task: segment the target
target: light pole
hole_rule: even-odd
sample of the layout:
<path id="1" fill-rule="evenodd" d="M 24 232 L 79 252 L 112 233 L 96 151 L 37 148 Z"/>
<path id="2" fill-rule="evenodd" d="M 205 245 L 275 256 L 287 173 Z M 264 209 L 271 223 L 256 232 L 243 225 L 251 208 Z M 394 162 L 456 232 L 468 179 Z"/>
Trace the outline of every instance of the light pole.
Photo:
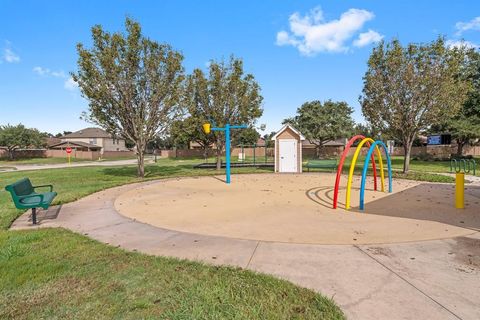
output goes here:
<path id="1" fill-rule="evenodd" d="M 233 129 L 243 129 L 248 127 L 245 125 L 234 125 L 226 124 L 224 128 L 218 127 L 211 127 L 211 123 L 206 123 L 204 124 L 203 125 L 203 129 L 206 134 L 208 134 L 212 131 L 224 131 L 225 133 L 225 138 L 226 160 L 226 184 L 230 184 L 231 179 L 230 178 L 230 130 Z"/>

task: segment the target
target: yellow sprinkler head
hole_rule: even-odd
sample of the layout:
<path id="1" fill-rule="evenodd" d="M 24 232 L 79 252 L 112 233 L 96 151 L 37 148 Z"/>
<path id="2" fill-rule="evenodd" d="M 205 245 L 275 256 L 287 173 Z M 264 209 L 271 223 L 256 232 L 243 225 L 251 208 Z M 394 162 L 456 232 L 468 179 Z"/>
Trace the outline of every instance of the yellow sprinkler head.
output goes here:
<path id="1" fill-rule="evenodd" d="M 207 123 L 203 124 L 203 131 L 207 134 L 209 134 L 211 131 L 211 125 L 210 123 Z"/>

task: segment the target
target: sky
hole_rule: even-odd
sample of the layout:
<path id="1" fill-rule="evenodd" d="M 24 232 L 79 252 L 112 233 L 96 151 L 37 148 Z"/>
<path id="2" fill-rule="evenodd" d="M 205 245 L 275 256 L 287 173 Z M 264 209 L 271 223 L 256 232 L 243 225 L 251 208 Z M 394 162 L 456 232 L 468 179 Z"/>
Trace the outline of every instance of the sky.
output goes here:
<path id="1" fill-rule="evenodd" d="M 27 126 L 52 133 L 78 130 L 92 125 L 80 120 L 81 113 L 88 110 L 88 103 L 68 74 L 75 71 L 77 62 L 76 43 L 91 47 L 91 27 L 99 23 L 109 32 L 123 31 L 126 16 L 140 22 L 144 35 L 156 41 L 168 43 L 183 54 L 185 71 L 189 73 L 195 68 L 206 68 L 210 60 L 228 59 L 231 54 L 243 59 L 245 71 L 254 75 L 262 89 L 264 113 L 257 123 L 267 125 L 266 133 L 279 129 L 283 119 L 293 116 L 302 103 L 313 100 L 324 100 L 346 101 L 355 111 L 353 116 L 358 123 L 363 121 L 358 98 L 361 93 L 369 54 L 376 43 L 382 39 L 389 41 L 396 37 L 403 43 L 433 41 L 440 35 L 445 37 L 449 45 L 457 45 L 462 39 L 469 46 L 480 46 L 480 1 L 288 1 L 271 0 L 253 1 L 145 1 L 135 0 L 97 1 L 34 1 L 0 0 L 0 125 L 22 123 Z"/>

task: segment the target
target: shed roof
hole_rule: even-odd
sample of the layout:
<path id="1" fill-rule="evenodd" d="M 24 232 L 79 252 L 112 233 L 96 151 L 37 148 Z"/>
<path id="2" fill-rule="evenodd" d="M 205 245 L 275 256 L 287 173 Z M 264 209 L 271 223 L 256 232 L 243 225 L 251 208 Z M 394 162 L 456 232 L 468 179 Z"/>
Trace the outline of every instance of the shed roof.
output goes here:
<path id="1" fill-rule="evenodd" d="M 272 140 L 276 140 L 279 135 L 286 130 L 289 129 L 291 130 L 298 135 L 301 141 L 305 140 L 305 138 L 301 133 L 300 131 L 295 128 L 291 125 L 289 124 L 285 124 L 272 138 Z"/>

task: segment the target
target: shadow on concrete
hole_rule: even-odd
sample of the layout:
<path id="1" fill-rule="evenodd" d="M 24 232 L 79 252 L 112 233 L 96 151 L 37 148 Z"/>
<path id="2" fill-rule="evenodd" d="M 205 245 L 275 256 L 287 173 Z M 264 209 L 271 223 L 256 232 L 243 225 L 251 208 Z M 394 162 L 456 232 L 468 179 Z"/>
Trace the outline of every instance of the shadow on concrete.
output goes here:
<path id="1" fill-rule="evenodd" d="M 37 222 L 40 223 L 45 220 L 53 220 L 57 218 L 61 210 L 62 206 L 63 205 L 59 205 L 57 206 L 52 206 L 47 209 L 48 210 L 41 209 L 43 210 L 37 210 Z M 29 219 L 30 223 L 32 221 L 32 217 L 30 213 Z"/>
<path id="2" fill-rule="evenodd" d="M 316 187 L 306 190 L 305 194 L 309 200 L 313 201 L 326 208 L 333 209 L 333 198 L 334 188 L 328 186 L 323 187 Z M 344 209 L 345 207 L 344 197 L 343 198 L 340 194 L 337 200 L 337 207 Z M 352 191 L 359 191 L 359 188 L 352 187 Z M 372 189 L 368 189 L 367 187 L 366 191 L 375 191 Z M 342 191 L 346 189 L 343 187 L 338 190 Z"/>
<path id="3" fill-rule="evenodd" d="M 453 184 L 431 183 L 423 183 L 411 187 L 401 191 L 386 195 L 382 197 L 371 200 L 366 200 L 364 211 L 359 210 L 358 206 L 352 206 L 351 211 L 360 213 L 412 219 L 433 221 L 470 229 L 480 232 L 480 186 L 465 186 L 465 209 L 455 209 L 455 188 Z M 309 199 L 326 208 L 332 208 L 333 194 L 333 187 L 319 187 L 307 190 L 306 195 Z M 339 208 L 345 208 L 344 200 L 340 195 L 338 203 Z M 352 192 L 352 197 L 358 196 L 358 192 Z M 367 190 L 367 194 L 375 191 L 371 190 Z"/>
<path id="4" fill-rule="evenodd" d="M 211 176 L 211 178 L 215 179 L 221 182 L 226 183 L 226 179 L 223 179 L 219 177 L 215 176 Z"/>

